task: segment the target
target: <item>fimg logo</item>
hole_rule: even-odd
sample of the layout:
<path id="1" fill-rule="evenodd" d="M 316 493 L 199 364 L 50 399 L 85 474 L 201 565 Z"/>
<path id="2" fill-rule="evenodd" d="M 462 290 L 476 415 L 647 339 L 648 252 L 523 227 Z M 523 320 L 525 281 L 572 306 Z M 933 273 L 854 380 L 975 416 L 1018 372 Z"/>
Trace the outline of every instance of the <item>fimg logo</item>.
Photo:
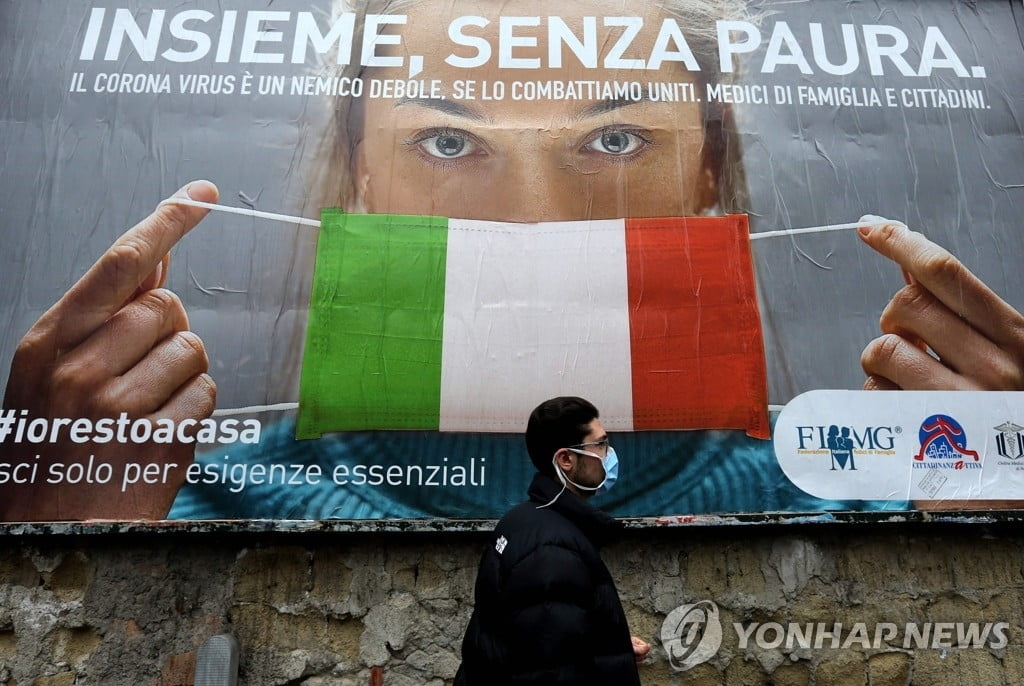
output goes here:
<path id="1" fill-rule="evenodd" d="M 895 443 L 894 434 L 900 432 L 899 427 L 883 426 L 868 426 L 861 428 L 831 424 L 833 425 L 797 426 L 798 438 L 798 449 L 803 450 L 813 449 L 826 450 L 830 448 L 830 440 L 838 436 L 850 440 L 853 448 L 864 450 L 893 450 Z"/>

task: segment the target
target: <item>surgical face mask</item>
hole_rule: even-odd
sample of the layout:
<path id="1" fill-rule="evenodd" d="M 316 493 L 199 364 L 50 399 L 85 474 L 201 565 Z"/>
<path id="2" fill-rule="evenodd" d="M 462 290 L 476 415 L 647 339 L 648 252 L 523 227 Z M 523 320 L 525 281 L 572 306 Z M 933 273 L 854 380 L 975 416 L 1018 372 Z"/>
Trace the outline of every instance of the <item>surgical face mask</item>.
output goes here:
<path id="1" fill-rule="evenodd" d="M 552 460 L 557 475 L 564 485 L 568 482 L 580 490 L 586 491 L 603 492 L 609 490 L 618 478 L 618 460 L 614 449 L 609 445 L 605 456 L 598 455 L 597 453 L 579 448 L 566 448 L 575 454 L 593 457 L 601 461 L 605 474 L 604 480 L 596 486 L 585 486 L 578 484 L 567 477 L 557 465 L 553 456 Z"/>
<path id="2" fill-rule="evenodd" d="M 603 461 L 606 476 L 604 481 L 599 488 L 598 493 L 603 493 L 609 491 L 617 481 L 619 472 L 619 462 L 614 448 L 609 445 L 608 452 Z"/>
<path id="3" fill-rule="evenodd" d="M 554 454 L 552 458 L 552 463 L 556 475 L 562 484 L 562 489 L 548 503 L 538 506 L 538 509 L 547 507 L 554 503 L 570 484 L 583 491 L 593 491 L 600 493 L 609 490 L 618 478 L 618 461 L 616 453 L 612 447 L 608 445 L 607 454 L 603 457 L 593 452 L 577 448 L 566 448 L 571 452 L 581 455 L 590 456 L 601 460 L 606 477 L 596 486 L 583 486 L 568 478 L 558 466 Z"/>

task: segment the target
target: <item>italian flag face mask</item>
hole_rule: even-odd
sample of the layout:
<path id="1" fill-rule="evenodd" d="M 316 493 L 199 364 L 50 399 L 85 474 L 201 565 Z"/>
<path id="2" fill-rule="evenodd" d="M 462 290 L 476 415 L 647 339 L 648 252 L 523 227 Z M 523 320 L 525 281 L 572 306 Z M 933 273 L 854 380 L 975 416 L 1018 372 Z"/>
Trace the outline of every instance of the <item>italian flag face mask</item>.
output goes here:
<path id="1" fill-rule="evenodd" d="M 359 215 L 323 210 L 301 381 L 297 437 L 309 439 L 334 430 L 403 429 L 518 433 L 538 398 L 572 394 L 587 397 L 602 408 L 602 420 L 610 430 L 742 429 L 754 437 L 769 437 L 765 362 L 746 216 L 604 220 L 523 224 L 398 215 Z"/>

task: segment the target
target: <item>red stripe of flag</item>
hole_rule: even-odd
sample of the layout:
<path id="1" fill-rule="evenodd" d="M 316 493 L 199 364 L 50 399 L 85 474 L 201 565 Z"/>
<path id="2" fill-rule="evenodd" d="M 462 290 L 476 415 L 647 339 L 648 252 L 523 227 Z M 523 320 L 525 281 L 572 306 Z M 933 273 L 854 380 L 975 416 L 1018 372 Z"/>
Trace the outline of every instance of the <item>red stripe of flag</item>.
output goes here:
<path id="1" fill-rule="evenodd" d="M 758 309 L 746 215 L 719 217 L 626 219 L 627 268 L 633 385 L 634 429 L 667 429 L 680 427 L 744 429 L 750 437 L 769 438 L 766 367 L 760 317 Z"/>

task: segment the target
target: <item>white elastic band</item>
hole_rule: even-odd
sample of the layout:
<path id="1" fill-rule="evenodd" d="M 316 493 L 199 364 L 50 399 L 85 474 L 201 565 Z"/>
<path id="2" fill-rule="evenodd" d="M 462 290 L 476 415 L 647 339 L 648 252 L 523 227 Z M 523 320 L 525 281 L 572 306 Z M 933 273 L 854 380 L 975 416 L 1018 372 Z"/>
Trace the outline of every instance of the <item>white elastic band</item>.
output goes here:
<path id="1" fill-rule="evenodd" d="M 189 198 L 171 197 L 162 201 L 159 205 L 170 204 L 180 204 L 248 216 L 320 228 L 322 223 L 318 220 L 268 212 L 247 208 L 240 208 L 193 200 Z M 815 233 L 858 228 L 862 226 L 878 226 L 893 223 L 892 220 L 880 218 L 873 220 L 799 228 L 795 228 L 753 233 L 749 234 L 751 240 L 808 233 Z"/>
<path id="2" fill-rule="evenodd" d="M 260 211 L 248 208 L 240 208 L 193 200 L 189 198 L 171 197 L 162 201 L 159 205 L 170 204 L 179 204 L 243 215 L 248 216 L 304 225 L 318 228 L 322 225 L 319 220 L 290 216 L 282 214 Z"/>
<path id="3" fill-rule="evenodd" d="M 228 416 L 244 414 L 251 414 L 277 411 L 294 410 L 299 408 L 299 402 L 285 402 L 268 405 L 257 405 L 238 408 L 230 408 L 218 409 L 213 412 L 213 416 Z"/>
<path id="4" fill-rule="evenodd" d="M 751 240 L 789 235 L 824 232 L 840 230 L 853 229 L 864 226 L 879 226 L 894 223 L 890 220 L 882 218 L 874 220 L 802 228 L 795 228 L 764 232 L 750 233 L 749 236 Z"/>
<path id="5" fill-rule="evenodd" d="M 538 506 L 534 509 L 542 509 L 548 507 L 554 503 L 567 489 L 567 485 L 563 483 L 561 489 L 551 500 L 546 503 Z"/>

